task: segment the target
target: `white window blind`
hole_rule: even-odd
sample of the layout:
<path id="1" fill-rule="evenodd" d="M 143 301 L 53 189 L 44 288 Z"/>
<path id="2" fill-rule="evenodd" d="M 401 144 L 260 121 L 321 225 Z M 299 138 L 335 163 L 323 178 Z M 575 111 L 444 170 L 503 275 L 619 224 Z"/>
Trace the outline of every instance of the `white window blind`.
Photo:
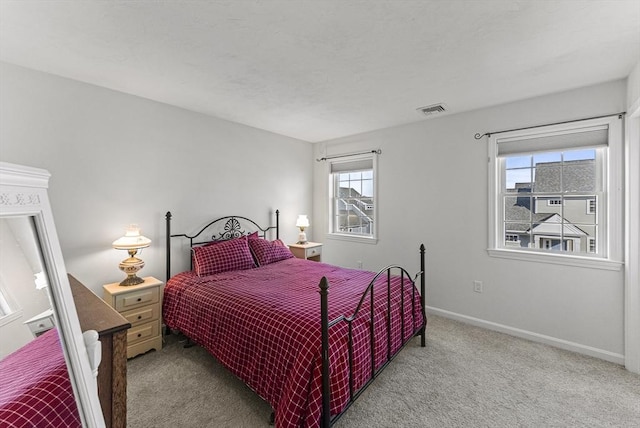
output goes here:
<path id="1" fill-rule="evenodd" d="M 546 135 L 538 135 L 527 137 L 497 138 L 497 155 L 500 157 L 516 154 L 543 152 L 559 149 L 567 150 L 583 148 L 594 148 L 608 145 L 608 126 L 597 126 L 599 127 L 583 128 L 572 132 L 558 133 L 554 133 Z"/>
<path id="2" fill-rule="evenodd" d="M 367 159 L 361 159 L 346 161 L 335 161 L 331 162 L 330 167 L 330 173 L 349 172 L 355 172 L 373 169 L 373 158 Z"/>

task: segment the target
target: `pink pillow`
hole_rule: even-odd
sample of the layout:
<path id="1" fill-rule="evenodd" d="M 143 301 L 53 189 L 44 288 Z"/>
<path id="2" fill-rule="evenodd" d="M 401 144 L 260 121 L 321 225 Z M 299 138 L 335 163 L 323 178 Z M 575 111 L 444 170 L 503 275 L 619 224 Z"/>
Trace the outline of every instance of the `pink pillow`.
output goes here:
<path id="1" fill-rule="evenodd" d="M 207 276 L 226 271 L 250 269 L 256 267 L 249 248 L 247 236 L 225 241 L 221 241 L 213 245 L 202 246 L 193 248 L 193 260 L 194 270 L 198 276 Z"/>
<path id="2" fill-rule="evenodd" d="M 294 257 L 288 247 L 279 239 L 273 241 L 269 241 L 258 237 L 253 235 L 249 235 L 249 240 L 248 240 L 250 248 L 259 266 L 263 266 L 269 264 L 279 261 Z"/>

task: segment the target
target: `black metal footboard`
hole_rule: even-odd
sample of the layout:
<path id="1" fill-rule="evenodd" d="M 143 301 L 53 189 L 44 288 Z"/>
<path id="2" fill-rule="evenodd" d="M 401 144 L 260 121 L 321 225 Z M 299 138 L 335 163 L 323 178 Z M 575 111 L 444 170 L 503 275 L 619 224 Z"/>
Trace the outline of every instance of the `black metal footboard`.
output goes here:
<path id="1" fill-rule="evenodd" d="M 321 312 L 322 359 L 322 412 L 320 424 L 321 428 L 327 428 L 333 425 L 378 375 L 411 339 L 417 335 L 421 335 L 421 346 L 426 347 L 425 276 L 425 246 L 420 245 L 420 271 L 413 280 L 405 269 L 396 265 L 388 266 L 377 273 L 364 292 L 356 309 L 352 315 L 348 316 L 343 315 L 329 322 L 328 315 L 328 300 L 329 284 L 325 276 L 320 280 Z M 349 369 L 349 401 L 341 413 L 332 417 L 330 412 L 329 343 L 329 328 L 342 322 L 346 322 L 349 327 L 348 347 Z M 371 373 L 369 378 L 358 391 L 354 390 L 353 374 L 351 370 L 353 350 L 352 329 L 353 322 L 360 315 L 360 309 L 368 296 L 370 300 L 370 312 L 369 316 L 370 336 Z M 387 353 L 385 362 L 376 370 L 375 351 L 374 318 L 374 283 L 385 274 L 387 278 L 387 329 Z M 424 321 L 423 327 L 415 331 L 405 338 L 404 313 L 404 284 L 406 278 L 415 293 L 415 279 L 420 275 L 420 308 Z M 391 285 L 392 271 L 397 271 L 400 276 L 402 285 L 401 296 L 401 320 L 402 344 L 395 353 L 391 351 Z M 414 297 L 412 299 L 412 311 L 416 310 Z"/>

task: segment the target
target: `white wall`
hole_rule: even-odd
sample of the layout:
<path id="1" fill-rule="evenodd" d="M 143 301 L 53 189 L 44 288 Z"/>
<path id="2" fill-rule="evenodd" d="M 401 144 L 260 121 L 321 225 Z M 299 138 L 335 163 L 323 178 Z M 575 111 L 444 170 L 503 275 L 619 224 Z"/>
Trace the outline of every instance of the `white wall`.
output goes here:
<path id="1" fill-rule="evenodd" d="M 627 79 L 627 111 L 626 144 L 626 193 L 627 197 L 626 212 L 626 226 L 628 238 L 625 250 L 626 256 L 625 277 L 625 365 L 627 369 L 636 373 L 640 373 L 640 61 L 638 61 Z"/>
<path id="2" fill-rule="evenodd" d="M 627 103 L 628 107 L 632 107 L 640 98 L 640 60 L 639 60 L 629 75 L 627 79 Z"/>
<path id="3" fill-rule="evenodd" d="M 269 211 L 281 210 L 281 237 L 290 243 L 297 238 L 295 219 L 300 212 L 311 212 L 312 144 L 133 96 L 7 64 L 0 64 L 0 160 L 47 169 L 51 174 L 49 195 L 67 269 L 97 294 L 102 295 L 102 284 L 121 280 L 125 276 L 116 268 L 127 252 L 111 249 L 111 242 L 121 236 L 129 223 L 137 223 L 153 243 L 140 255 L 147 265 L 139 274 L 165 279 L 164 259 L 165 215 L 167 210 L 173 211 L 173 232 L 194 232 L 208 221 L 223 215 L 244 215 L 266 225 L 270 221 Z M 174 271 L 185 268 L 186 258 Z"/>
<path id="4" fill-rule="evenodd" d="M 326 237 L 327 223 L 327 178 L 324 163 L 316 163 L 314 174 L 314 212 L 311 220 L 315 223 L 314 240 L 324 242 L 324 261 L 355 268 L 357 260 L 362 260 L 365 268 L 375 270 L 391 263 L 405 264 L 413 272 L 418 271 L 418 245 L 423 242 L 427 249 L 427 306 L 439 313 L 620 362 L 623 357 L 623 271 L 610 271 L 492 258 L 487 255 L 487 139 L 475 140 L 474 134 L 621 112 L 625 110 L 626 81 L 621 80 L 600 85 L 455 115 L 447 116 L 316 144 L 315 157 L 333 154 L 381 148 L 378 167 L 378 222 L 379 242 L 375 245 L 332 240 Z M 484 281 L 483 294 L 473 292 L 472 280 Z"/>

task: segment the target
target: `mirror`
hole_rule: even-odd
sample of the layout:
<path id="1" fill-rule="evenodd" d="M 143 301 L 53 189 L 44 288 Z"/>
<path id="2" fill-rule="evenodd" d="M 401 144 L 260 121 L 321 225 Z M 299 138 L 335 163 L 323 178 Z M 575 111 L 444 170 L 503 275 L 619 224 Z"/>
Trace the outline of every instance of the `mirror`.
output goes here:
<path id="1" fill-rule="evenodd" d="M 96 334 L 82 335 L 49 203 L 47 192 L 49 173 L 44 170 L 0 162 L 0 335 L 2 339 L 0 350 L 0 361 L 16 350 L 22 353 L 39 340 L 40 336 L 49 338 L 47 331 L 56 329 L 77 405 L 79 417 L 83 426 L 101 428 L 105 425 L 98 397 L 97 384 L 90 360 L 90 355 L 95 355 Z"/>
<path id="2" fill-rule="evenodd" d="M 14 217 L 4 216 L 0 218 L 0 335 L 3 339 L 0 343 L 0 360 L 22 347 L 54 326 L 54 317 L 49 295 L 47 275 L 44 268 L 35 228 L 35 219 L 31 216 L 18 216 Z"/>

